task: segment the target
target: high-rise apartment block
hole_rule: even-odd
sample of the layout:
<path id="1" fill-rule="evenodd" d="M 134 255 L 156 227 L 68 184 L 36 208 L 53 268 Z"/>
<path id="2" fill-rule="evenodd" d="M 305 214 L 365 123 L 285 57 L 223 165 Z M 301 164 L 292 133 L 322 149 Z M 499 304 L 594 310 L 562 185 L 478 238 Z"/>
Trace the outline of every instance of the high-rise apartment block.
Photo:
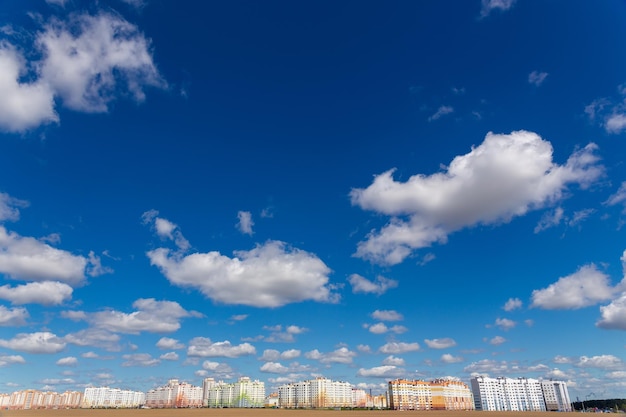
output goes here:
<path id="1" fill-rule="evenodd" d="M 566 384 L 562 381 L 541 381 L 529 378 L 503 378 L 474 377 L 470 380 L 476 409 L 489 411 L 572 411 Z"/>
<path id="2" fill-rule="evenodd" d="M 83 399 L 81 406 L 83 408 L 136 408 L 145 404 L 146 398 L 146 394 L 143 392 L 104 387 L 87 387 L 84 392 Z"/>
<path id="3" fill-rule="evenodd" d="M 170 379 L 167 385 L 150 390 L 146 394 L 146 406 L 152 408 L 178 408 L 203 407 L 203 388 L 189 384 L 185 382 L 181 382 L 177 379 Z"/>
<path id="4" fill-rule="evenodd" d="M 75 391 L 67 391 L 63 393 L 52 392 L 50 391 L 46 392 L 30 389 L 13 392 L 12 394 L 0 394 L 0 409 L 18 410 L 37 409 L 56 409 L 77 408 L 81 405 L 82 393 Z"/>
<path id="5" fill-rule="evenodd" d="M 353 390 L 351 384 L 347 382 L 334 381 L 324 378 L 316 378 L 316 379 L 287 384 L 278 388 L 279 398 L 279 407 L 290 408 L 322 408 L 353 407 Z"/>
<path id="6" fill-rule="evenodd" d="M 243 377 L 234 383 L 226 383 L 222 381 L 217 382 L 212 378 L 204 378 L 203 385 L 204 405 L 209 407 L 252 408 L 264 407 L 265 403 L 265 383 L 257 380 L 252 380 L 248 377 Z"/>
<path id="7" fill-rule="evenodd" d="M 440 379 L 428 382 L 426 381 L 397 379 L 388 383 L 389 392 L 389 408 L 397 410 L 470 410 L 474 409 L 472 394 L 468 386 L 460 381 Z"/>

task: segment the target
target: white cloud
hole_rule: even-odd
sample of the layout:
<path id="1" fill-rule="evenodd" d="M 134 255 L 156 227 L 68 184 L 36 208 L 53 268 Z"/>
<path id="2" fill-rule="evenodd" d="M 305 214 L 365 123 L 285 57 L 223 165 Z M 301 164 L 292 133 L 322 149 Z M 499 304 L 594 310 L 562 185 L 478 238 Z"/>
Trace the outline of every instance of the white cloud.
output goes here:
<path id="1" fill-rule="evenodd" d="M 0 226 L 0 272 L 14 279 L 20 279 L 30 281 L 59 281 L 74 286 L 82 284 L 85 279 L 85 271 L 90 272 L 88 258 L 72 254 L 66 251 L 57 249 L 51 246 L 31 237 L 23 237 Z"/>
<path id="2" fill-rule="evenodd" d="M 521 308 L 523 304 L 521 300 L 518 298 L 509 298 L 503 307 L 504 310 L 508 312 L 517 309 Z"/>
<path id="3" fill-rule="evenodd" d="M 549 74 L 546 72 L 533 71 L 529 74 L 528 78 L 528 82 L 536 86 L 540 86 L 545 80 Z"/>
<path id="4" fill-rule="evenodd" d="M 42 56 L 40 61 L 28 63 L 15 47 L 4 40 L 0 45 L 0 129 L 13 132 L 25 131 L 46 123 L 58 122 L 59 118 L 55 110 L 55 98 L 60 98 L 64 105 L 71 109 L 86 112 L 107 112 L 109 103 L 119 95 L 121 87 L 138 101 L 145 99 L 144 86 L 165 87 L 165 83 L 159 74 L 152 60 L 149 41 L 139 32 L 138 28 L 117 15 L 108 13 L 101 13 L 97 15 L 72 14 L 66 22 L 52 17 L 36 35 L 34 47 Z M 33 81 L 23 83 L 19 80 L 27 74 Z M 62 0 L 54 0 L 58 5 Z"/>
<path id="5" fill-rule="evenodd" d="M 626 204 L 626 182 L 622 182 L 620 186 L 620 187 L 616 193 L 610 196 L 604 204 L 612 206 L 614 205 L 621 204 L 623 205 Z"/>
<path id="6" fill-rule="evenodd" d="M 481 17 L 485 17 L 489 15 L 492 11 L 497 10 L 502 11 L 506 11 L 513 7 L 516 1 L 517 0 L 482 0 L 481 5 Z"/>
<path id="7" fill-rule="evenodd" d="M 412 343 L 400 342 L 390 342 L 380 347 L 379 352 L 387 354 L 401 354 L 420 350 L 420 345 L 416 342 Z"/>
<path id="8" fill-rule="evenodd" d="M 278 360 L 280 356 L 280 352 L 278 350 L 272 349 L 265 349 L 261 358 L 258 358 L 263 361 L 272 362 Z"/>
<path id="9" fill-rule="evenodd" d="M 117 351 L 121 350 L 121 346 L 119 344 L 120 336 L 102 329 L 89 328 L 73 333 L 68 334 L 63 338 L 67 342 L 79 346 L 92 346 L 111 351 Z"/>
<path id="10" fill-rule="evenodd" d="M 544 309 L 577 309 L 597 304 L 603 301 L 609 300 L 615 293 L 617 289 L 610 286 L 609 277 L 605 274 L 598 270 L 594 263 L 580 268 L 574 273 L 568 276 L 559 278 L 558 281 L 541 290 L 534 290 L 532 293 L 532 307 L 536 307 Z"/>
<path id="11" fill-rule="evenodd" d="M 24 308 L 16 308 L 10 309 L 4 306 L 0 305 L 0 326 L 22 326 L 26 324 L 26 320 L 30 317 L 28 311 Z"/>
<path id="12" fill-rule="evenodd" d="M 282 374 L 287 373 L 289 372 L 289 368 L 279 363 L 275 362 L 265 362 L 260 368 L 260 372 L 273 373 Z"/>
<path id="13" fill-rule="evenodd" d="M 66 301 L 71 299 L 73 290 L 69 285 L 60 282 L 52 281 L 44 281 L 42 282 L 28 283 L 24 285 L 20 285 L 13 287 L 6 285 L 0 287 L 0 299 L 4 299 L 9 301 L 13 304 L 26 304 L 59 305 Z"/>
<path id="14" fill-rule="evenodd" d="M 604 124 L 605 129 L 608 133 L 617 134 L 621 133 L 622 131 L 626 130 L 626 114 L 620 113 L 614 113 L 608 116 Z"/>
<path id="15" fill-rule="evenodd" d="M 389 289 L 398 287 L 398 281 L 386 278 L 382 276 L 378 276 L 375 281 L 371 281 L 357 274 L 353 274 L 348 277 L 349 284 L 351 284 L 353 293 L 371 293 L 381 295 L 385 293 Z"/>
<path id="16" fill-rule="evenodd" d="M 30 353 L 57 353 L 63 350 L 66 346 L 66 342 L 52 333 L 48 332 L 36 332 L 32 333 L 21 333 L 8 340 L 0 339 L 0 347 Z"/>
<path id="17" fill-rule="evenodd" d="M 431 121 L 437 120 L 445 115 L 450 114 L 454 112 L 454 108 L 450 106 L 447 106 L 443 105 L 445 106 L 440 106 L 436 112 L 428 118 L 429 123 Z"/>
<path id="18" fill-rule="evenodd" d="M 180 251 L 183 252 L 187 251 L 190 247 L 189 243 L 182 233 L 178 225 L 164 218 L 158 217 L 159 212 L 155 209 L 144 212 L 142 215 L 142 220 L 143 224 L 151 224 L 157 235 L 162 239 L 167 239 L 173 241 Z"/>
<path id="19" fill-rule="evenodd" d="M 542 231 L 556 226 L 560 224 L 564 217 L 564 211 L 561 207 L 557 207 L 552 211 L 548 211 L 543 214 L 540 220 L 534 229 L 534 233 L 538 233 Z"/>
<path id="20" fill-rule="evenodd" d="M 502 344 L 506 342 L 506 340 L 504 337 L 500 336 L 496 336 L 488 340 L 488 343 L 492 345 L 497 346 Z"/>
<path id="21" fill-rule="evenodd" d="M 245 343 L 238 345 L 232 345 L 229 341 L 217 342 L 212 342 L 209 338 L 199 337 L 194 337 L 189 343 L 187 351 L 187 356 L 198 357 L 220 357 L 237 358 L 243 356 L 256 354 L 256 350 L 250 343 Z"/>
<path id="22" fill-rule="evenodd" d="M 390 365 L 385 365 L 381 366 L 375 367 L 369 369 L 361 368 L 357 371 L 357 375 L 363 377 L 389 378 L 397 378 L 402 376 L 406 374 L 405 370 L 396 366 Z"/>
<path id="23" fill-rule="evenodd" d="M 581 356 L 578 361 L 575 365 L 582 368 L 596 368 L 606 370 L 618 369 L 622 369 L 625 365 L 623 360 L 613 355 L 599 355 L 593 357 Z"/>
<path id="24" fill-rule="evenodd" d="M 559 380 L 567 380 L 570 376 L 565 372 L 557 368 L 554 368 L 545 374 L 546 378 L 554 379 Z"/>
<path id="25" fill-rule="evenodd" d="M 456 157 L 445 171 L 427 176 L 421 174 L 412 176 L 405 182 L 396 182 L 392 176 L 394 169 L 376 176 L 372 184 L 364 189 L 353 189 L 350 193 L 352 204 L 364 209 L 392 216 L 390 222 L 380 230 L 370 232 L 365 241 L 360 242 L 355 255 L 381 264 L 396 264 L 401 262 L 416 249 L 427 247 L 436 242 L 445 243 L 450 233 L 479 224 L 492 224 L 505 223 L 532 210 L 553 204 L 563 199 L 568 185 L 577 184 L 584 188 L 601 176 L 604 171 L 594 153 L 597 147 L 594 143 L 573 153 L 564 165 L 555 164 L 552 160 L 552 145 L 534 133 L 525 131 L 515 131 L 508 135 L 488 133 L 483 143 L 466 154 Z"/>
<path id="26" fill-rule="evenodd" d="M 309 359 L 316 360 L 320 362 L 325 364 L 334 363 L 340 363 L 347 364 L 352 363 L 353 359 L 357 354 L 345 347 L 340 347 L 334 351 L 326 353 L 321 353 L 316 349 L 310 352 L 306 352 L 304 356 Z"/>
<path id="27" fill-rule="evenodd" d="M 398 366 L 404 366 L 405 364 L 405 360 L 401 358 L 396 357 L 392 355 L 390 355 L 384 359 L 382 363 L 383 365 Z"/>
<path id="28" fill-rule="evenodd" d="M 553 360 L 554 363 L 563 364 L 569 364 L 573 363 L 573 359 L 571 358 L 560 355 L 557 355 Z"/>
<path id="29" fill-rule="evenodd" d="M 441 356 L 440 360 L 444 363 L 450 364 L 454 363 L 458 363 L 463 362 L 463 358 L 458 356 L 455 357 L 455 356 L 446 353 Z"/>
<path id="30" fill-rule="evenodd" d="M 375 310 L 371 315 L 372 318 L 383 321 L 401 321 L 404 319 L 403 315 L 393 310 Z"/>
<path id="31" fill-rule="evenodd" d="M 237 227 L 240 232 L 244 234 L 251 235 L 254 233 L 251 227 L 255 224 L 252 219 L 251 213 L 247 211 L 239 211 L 237 216 L 238 220 Z"/>
<path id="32" fill-rule="evenodd" d="M 184 256 L 171 253 L 169 249 L 159 248 L 148 253 L 151 264 L 157 266 L 170 282 L 179 286 L 196 288 L 209 298 L 219 303 L 248 305 L 258 307 L 277 307 L 307 300 L 322 302 L 338 302 L 338 295 L 333 293 L 328 285 L 330 269 L 314 254 L 294 248 L 289 248 L 284 242 L 269 241 L 264 244 L 258 245 L 252 250 L 235 252 L 235 258 L 230 258 L 215 251 L 207 253 L 196 253 Z"/>
<path id="33" fill-rule="evenodd" d="M 19 220 L 20 214 L 19 208 L 28 207 L 29 203 L 24 200 L 17 199 L 5 193 L 0 192 L 0 222 L 7 221 L 15 221 Z M 0 71 L 0 80 L 2 76 L 2 71 Z"/>
<path id="34" fill-rule="evenodd" d="M 602 328 L 609 329 L 626 330 L 626 292 L 623 292 L 620 296 L 607 305 L 600 307 L 601 319 L 596 322 L 596 326 Z"/>
<path id="35" fill-rule="evenodd" d="M 265 342 L 279 343 L 286 342 L 295 342 L 295 335 L 301 334 L 307 332 L 308 330 L 307 328 L 301 327 L 294 325 L 288 325 L 283 332 L 283 325 L 276 325 L 274 326 L 264 326 L 263 329 L 271 332 L 270 336 L 264 338 Z"/>
<path id="36" fill-rule="evenodd" d="M 175 339 L 166 337 L 162 337 L 156 344 L 156 347 L 163 350 L 175 350 L 184 348 L 185 346 L 184 344 Z"/>
<path id="37" fill-rule="evenodd" d="M 503 330 L 507 331 L 515 327 L 518 324 L 514 321 L 506 318 L 497 318 L 495 322 L 495 325 Z"/>
<path id="38" fill-rule="evenodd" d="M 168 352 L 161 355 L 160 355 L 159 359 L 163 360 L 176 361 L 179 359 L 179 355 L 175 352 Z"/>
<path id="39" fill-rule="evenodd" d="M 450 338 L 443 338 L 439 339 L 425 339 L 424 341 L 429 348 L 434 349 L 444 349 L 456 346 L 456 342 L 454 339 Z"/>
<path id="40" fill-rule="evenodd" d="M 606 375 L 607 378 L 613 379 L 617 379 L 626 380 L 626 371 L 611 371 L 613 372 L 608 372 Z"/>
<path id="41" fill-rule="evenodd" d="M 155 366 L 161 363 L 160 359 L 153 358 L 150 354 L 144 353 L 137 353 L 133 354 L 126 354 L 121 356 L 125 361 L 120 365 L 123 367 L 150 367 Z"/>
<path id="42" fill-rule="evenodd" d="M 383 334 L 389 332 L 400 334 L 404 333 L 409 330 L 405 326 L 397 325 L 391 327 L 387 327 L 384 323 L 378 323 L 373 325 L 369 326 L 368 330 L 372 333 L 377 334 Z"/>
<path id="43" fill-rule="evenodd" d="M 474 362 L 464 368 L 463 371 L 467 373 L 480 374 L 485 375 L 487 374 L 504 375 L 508 372 L 508 364 L 504 361 L 499 362 L 494 360 L 484 359 L 477 362 Z"/>
<path id="44" fill-rule="evenodd" d="M 291 360 L 297 358 L 301 355 L 301 351 L 297 349 L 288 349 L 290 350 L 283 351 L 280 355 L 280 357 L 287 360 Z"/>
<path id="45" fill-rule="evenodd" d="M 177 302 L 169 301 L 158 301 L 152 298 L 135 300 L 132 307 L 138 310 L 131 313 L 125 313 L 114 310 L 109 310 L 87 314 L 87 320 L 95 327 L 114 332 L 137 334 L 141 332 L 152 332 L 156 333 L 173 332 L 180 328 L 180 320 L 185 317 L 198 316 L 198 313 L 188 311 L 181 307 Z"/>
<path id="46" fill-rule="evenodd" d="M 0 355 L 0 367 L 2 367 L 13 364 L 22 364 L 26 363 L 25 359 L 22 356 L 18 355 Z"/>
<path id="47" fill-rule="evenodd" d="M 55 362 L 59 366 L 75 366 L 79 363 L 76 357 L 69 356 L 71 357 L 65 357 L 60 359 Z"/>

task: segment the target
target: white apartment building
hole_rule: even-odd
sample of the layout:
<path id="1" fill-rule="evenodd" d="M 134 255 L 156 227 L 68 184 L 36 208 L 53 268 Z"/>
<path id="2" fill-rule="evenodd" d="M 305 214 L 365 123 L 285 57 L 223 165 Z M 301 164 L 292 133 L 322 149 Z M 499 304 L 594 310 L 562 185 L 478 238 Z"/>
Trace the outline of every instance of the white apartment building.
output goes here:
<path id="1" fill-rule="evenodd" d="M 543 394 L 547 411 L 552 411 L 569 412 L 573 411 L 566 383 L 563 381 L 554 381 L 550 380 L 541 382 Z"/>
<path id="2" fill-rule="evenodd" d="M 399 379 L 388 382 L 389 404 L 389 408 L 396 410 L 474 410 L 474 405 L 470 388 L 464 383 L 459 381 L 447 379 L 440 379 L 428 382 L 419 380 L 412 380 Z"/>
<path id="3" fill-rule="evenodd" d="M 167 385 L 150 390 L 146 394 L 145 406 L 152 408 L 178 408 L 203 407 L 203 387 L 194 386 L 185 382 L 181 382 L 177 379 L 170 379 Z"/>
<path id="4" fill-rule="evenodd" d="M 569 406 L 570 412 L 569 397 L 566 384 L 561 381 L 551 381 L 547 384 L 539 380 L 527 378 L 516 378 L 518 379 L 500 377 L 498 378 L 476 377 L 471 379 L 471 385 L 476 409 L 488 411 L 548 411 L 548 400 L 552 409 L 560 407 L 564 409 Z M 563 404 L 567 400 L 567 406 Z"/>
<path id="5" fill-rule="evenodd" d="M 215 382 L 214 378 L 204 378 L 203 385 L 204 404 L 209 407 L 217 408 L 221 407 L 238 408 L 257 408 L 265 406 L 265 383 L 258 380 L 252 380 L 248 377 L 240 377 L 236 383 L 226 383 L 223 381 Z"/>
<path id="6" fill-rule="evenodd" d="M 136 408 L 145 404 L 146 398 L 146 394 L 143 392 L 127 390 L 123 390 L 115 388 L 103 387 L 87 387 L 84 392 L 83 399 L 81 406 L 83 408 Z"/>
<path id="7" fill-rule="evenodd" d="M 283 385 L 278 388 L 279 399 L 278 403 L 279 407 L 288 408 L 322 408 L 353 407 L 353 392 L 351 384 L 347 382 L 334 381 L 324 378 L 316 378 L 316 379 L 304 381 Z"/>
<path id="8" fill-rule="evenodd" d="M 41 409 L 54 409 L 77 408 L 81 405 L 82 393 L 74 391 L 67 391 L 60 394 L 56 392 L 44 392 L 30 389 L 15 392 L 11 394 L 0 394 L 0 408 L 14 410 Z"/>

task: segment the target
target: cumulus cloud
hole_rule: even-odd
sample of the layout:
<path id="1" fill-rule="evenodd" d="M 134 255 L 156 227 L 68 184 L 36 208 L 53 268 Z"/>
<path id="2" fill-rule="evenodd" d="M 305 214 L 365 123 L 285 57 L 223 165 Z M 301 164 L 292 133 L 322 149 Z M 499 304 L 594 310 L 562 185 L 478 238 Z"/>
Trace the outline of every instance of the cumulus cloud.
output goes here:
<path id="1" fill-rule="evenodd" d="M 385 365 L 381 366 L 375 367 L 369 369 L 361 368 L 357 371 L 357 375 L 363 377 L 389 378 L 398 378 L 403 376 L 406 372 L 405 370 L 396 366 L 392 365 Z"/>
<path id="2" fill-rule="evenodd" d="M 40 282 L 28 283 L 24 285 L 20 285 L 13 287 L 6 285 L 0 287 L 0 299 L 8 300 L 13 304 L 39 304 L 48 306 L 61 304 L 66 301 L 71 299 L 73 290 L 69 285 L 60 282 L 52 281 L 44 281 Z"/>
<path id="3" fill-rule="evenodd" d="M 275 362 L 267 362 L 261 366 L 260 369 L 261 372 L 272 373 L 284 374 L 289 372 L 289 368 L 279 363 Z"/>
<path id="4" fill-rule="evenodd" d="M 162 337 L 156 344 L 156 347 L 163 350 L 176 350 L 184 348 L 185 346 L 184 344 L 175 339 L 166 337 Z"/>
<path id="5" fill-rule="evenodd" d="M 552 161 L 553 146 L 535 133 L 526 131 L 516 131 L 509 134 L 488 133 L 483 143 L 466 154 L 455 157 L 445 171 L 427 176 L 421 174 L 412 176 L 405 182 L 398 182 L 392 178 L 394 170 L 390 170 L 375 177 L 373 183 L 365 189 L 353 189 L 350 193 L 352 204 L 364 209 L 391 216 L 390 222 L 380 230 L 370 232 L 366 240 L 359 243 L 355 256 L 378 263 L 393 265 L 401 262 L 416 249 L 427 247 L 437 242 L 445 243 L 452 232 L 480 224 L 488 225 L 508 222 L 515 217 L 521 216 L 532 210 L 539 209 L 562 200 L 569 184 L 577 184 L 584 188 L 600 177 L 604 171 L 594 152 L 598 146 L 590 144 L 572 154 L 564 165 L 558 165 Z"/>
<path id="6" fill-rule="evenodd" d="M 583 368 L 594 368 L 606 370 L 621 369 L 625 365 L 623 360 L 613 355 L 599 355 L 594 357 L 581 356 L 575 364 L 575 366 Z"/>
<path id="7" fill-rule="evenodd" d="M 76 366 L 78 363 L 78 359 L 75 357 L 69 356 L 71 357 L 65 357 L 60 359 L 55 362 L 59 366 Z"/>
<path id="8" fill-rule="evenodd" d="M 622 131 L 626 130 L 626 114 L 618 113 L 614 113 L 607 117 L 604 125 L 605 129 L 608 133 L 617 134 L 621 133 Z"/>
<path id="9" fill-rule="evenodd" d="M 0 192 L 0 222 L 9 221 L 15 221 L 19 220 L 20 214 L 19 208 L 28 207 L 29 203 L 27 201 L 18 199 L 13 197 L 8 194 Z M 2 76 L 2 71 L 0 71 L 0 80 Z"/>
<path id="10" fill-rule="evenodd" d="M 48 123 L 58 122 L 59 118 L 55 108 L 56 99 L 60 100 L 65 107 L 82 112 L 106 112 L 110 103 L 120 95 L 129 95 L 139 102 L 145 100 L 144 87 L 149 86 L 162 88 L 166 85 L 154 64 L 150 50 L 150 43 L 137 27 L 115 14 L 101 12 L 95 15 L 83 14 L 73 14 L 65 21 L 53 18 L 44 23 L 42 30 L 37 33 L 33 47 L 42 56 L 39 61 L 29 63 L 16 47 L 4 40 L 0 45 L 0 123 L 0 129 L 12 132 L 20 132 Z M 26 75 L 30 81 L 21 82 Z"/>
<path id="11" fill-rule="evenodd" d="M 475 362 L 474 362 L 467 366 L 463 370 L 464 372 L 472 374 L 489 375 L 489 374 L 502 375 L 506 374 L 509 370 L 508 365 L 505 361 L 498 361 L 485 359 Z"/>
<path id="12" fill-rule="evenodd" d="M 384 359 L 382 363 L 383 365 L 398 366 L 402 366 L 406 365 L 404 359 L 390 355 Z"/>
<path id="13" fill-rule="evenodd" d="M 456 342 L 454 339 L 450 338 L 443 338 L 439 339 L 425 339 L 424 341 L 429 348 L 434 349 L 444 349 L 456 346 Z"/>
<path id="14" fill-rule="evenodd" d="M 446 115 L 454 112 L 454 108 L 450 106 L 447 106 L 443 105 L 445 106 L 440 106 L 436 112 L 428 118 L 428 121 L 432 121 L 437 120 Z"/>
<path id="15" fill-rule="evenodd" d="M 532 293 L 532 302 L 531 306 L 546 309 L 577 309 L 597 304 L 603 301 L 611 299 L 616 292 L 617 288 L 610 285 L 609 277 L 598 269 L 593 263 L 580 268 L 574 273 L 568 276 L 562 277 L 556 282 L 541 290 L 534 290 Z"/>
<path id="16" fill-rule="evenodd" d="M 371 315 L 372 318 L 382 321 L 401 321 L 404 319 L 403 315 L 399 313 L 394 310 L 375 310 Z"/>
<path id="17" fill-rule="evenodd" d="M 164 218 L 158 216 L 159 212 L 156 210 L 150 210 L 142 213 L 142 222 L 146 225 L 150 224 L 155 232 L 161 239 L 173 241 L 180 251 L 183 252 L 187 251 L 190 247 L 189 243 L 182 233 L 178 225 Z"/>
<path id="18" fill-rule="evenodd" d="M 529 74 L 528 78 L 528 82 L 533 85 L 538 86 L 539 86 L 544 82 L 548 75 L 548 73 L 546 72 L 533 71 Z"/>
<path id="19" fill-rule="evenodd" d="M 488 343 L 492 345 L 497 346 L 502 344 L 506 342 L 506 340 L 504 337 L 500 336 L 496 336 L 488 340 Z"/>
<path id="20" fill-rule="evenodd" d="M 506 318 L 497 318 L 494 325 L 505 331 L 507 331 L 515 327 L 518 324 L 514 321 Z"/>
<path id="21" fill-rule="evenodd" d="M 24 308 L 16 308 L 10 309 L 4 306 L 0 305 L 0 326 L 22 326 L 26 324 L 26 320 L 30 317 L 28 311 Z"/>
<path id="22" fill-rule="evenodd" d="M 244 234 L 251 235 L 254 233 L 252 227 L 254 224 L 251 213 L 247 211 L 239 211 L 237 216 L 238 218 L 238 222 L 236 225 L 239 231 Z"/>
<path id="23" fill-rule="evenodd" d="M 309 359 L 316 360 L 320 362 L 325 364 L 334 363 L 340 363 L 347 364 L 352 363 L 353 359 L 357 354 L 345 347 L 340 347 L 334 351 L 325 353 L 323 353 L 316 349 L 310 352 L 306 352 L 304 356 Z"/>
<path id="24" fill-rule="evenodd" d="M 68 343 L 80 346 L 92 346 L 111 351 L 117 351 L 121 350 L 121 346 L 119 344 L 120 336 L 103 329 L 88 328 L 74 333 L 67 334 L 63 339 Z"/>
<path id="25" fill-rule="evenodd" d="M 0 355 L 0 367 L 2 367 L 13 364 L 22 364 L 26 363 L 25 359 L 21 356 L 19 355 Z"/>
<path id="26" fill-rule="evenodd" d="M 416 342 L 411 343 L 401 342 L 389 342 L 379 348 L 379 352 L 387 354 L 401 354 L 420 350 L 420 345 Z"/>
<path id="27" fill-rule="evenodd" d="M 405 326 L 397 325 L 392 326 L 388 327 L 383 323 L 377 323 L 368 327 L 368 329 L 371 333 L 378 334 L 383 334 L 389 332 L 400 334 L 404 333 L 409 330 Z"/>
<path id="28" fill-rule="evenodd" d="M 398 285 L 398 281 L 386 278 L 382 276 L 378 276 L 375 281 L 371 281 L 357 274 L 353 274 L 348 277 L 349 284 L 351 284 L 353 293 L 372 293 L 377 295 L 381 295 L 391 288 L 396 288 Z"/>
<path id="29" fill-rule="evenodd" d="M 481 5 L 481 9 L 480 16 L 483 18 L 488 16 L 491 12 L 495 10 L 502 11 L 506 11 L 513 7 L 516 1 L 517 0 L 482 0 Z"/>
<path id="30" fill-rule="evenodd" d="M 179 359 L 179 355 L 175 352 L 169 352 L 161 355 L 160 355 L 159 359 L 164 360 L 172 361 L 176 361 Z"/>
<path id="31" fill-rule="evenodd" d="M 620 296 L 607 305 L 600 307 L 601 319 L 596 322 L 597 327 L 608 329 L 626 330 L 626 292 L 623 292 Z"/>
<path id="32" fill-rule="evenodd" d="M 446 353 L 441 356 L 440 360 L 444 363 L 450 364 L 454 363 L 458 363 L 463 361 L 463 358 L 458 356 L 454 356 Z"/>
<path id="33" fill-rule="evenodd" d="M 57 353 L 63 350 L 67 343 L 61 338 L 50 332 L 35 332 L 33 333 L 21 333 L 10 339 L 0 339 L 0 347 L 30 353 L 40 354 L 51 353 Z"/>
<path id="34" fill-rule="evenodd" d="M 328 284 L 330 269 L 314 254 L 298 249 L 288 247 L 285 243 L 277 241 L 269 241 L 249 251 L 237 251 L 232 259 L 216 251 L 205 253 L 196 253 L 184 256 L 174 253 L 165 248 L 158 248 L 147 253 L 152 265 L 157 266 L 170 282 L 178 286 L 195 288 L 217 303 L 246 305 L 258 307 L 278 307 L 288 304 L 311 300 L 321 302 L 338 302 L 338 295 L 332 292 Z"/>
<path id="35" fill-rule="evenodd" d="M 621 84 L 617 89 L 620 96 L 620 99 L 612 98 L 600 98 L 595 100 L 585 107 L 584 111 L 592 122 L 600 121 L 599 122 L 608 134 L 620 134 L 626 130 L 626 101 L 623 99 L 626 98 L 626 88 Z"/>
<path id="36" fill-rule="evenodd" d="M 272 326 L 263 326 L 263 329 L 271 332 L 271 334 L 263 339 L 267 342 L 278 343 L 282 343 L 286 342 L 290 343 L 295 341 L 295 335 L 299 335 L 308 331 L 308 329 L 300 326 L 292 325 L 287 326 L 283 329 L 283 325 L 276 325 Z"/>
<path id="37" fill-rule="evenodd" d="M 133 354 L 125 354 L 121 357 L 125 360 L 121 365 L 123 367 L 150 367 L 155 366 L 161 363 L 160 359 L 153 358 L 150 354 L 144 353 L 137 353 Z"/>
<path id="38" fill-rule="evenodd" d="M 518 298 L 509 298 L 503 307 L 504 310 L 508 312 L 511 311 L 521 308 L 523 304 L 521 300 Z"/>
<path id="39" fill-rule="evenodd" d="M 176 302 L 170 301 L 158 301 L 152 298 L 147 299 L 139 299 L 134 302 L 132 306 L 137 310 L 131 313 L 126 313 L 115 310 L 107 310 L 99 312 L 86 314 L 87 320 L 92 326 L 114 332 L 137 334 L 141 332 L 148 332 L 159 333 L 174 332 L 180 328 L 180 319 L 188 317 L 198 317 L 199 313 L 187 311 Z"/>
<path id="40" fill-rule="evenodd" d="M 615 194 L 611 195 L 604 204 L 611 206 L 620 204 L 621 205 L 626 205 L 626 182 L 622 182 L 618 190 Z"/>
<path id="41" fill-rule="evenodd" d="M 232 345 L 230 341 L 216 342 L 212 342 L 209 338 L 199 337 L 194 337 L 189 343 L 187 351 L 187 355 L 193 357 L 220 357 L 237 358 L 243 356 L 256 354 L 256 349 L 250 343 L 245 343 L 238 345 Z"/>

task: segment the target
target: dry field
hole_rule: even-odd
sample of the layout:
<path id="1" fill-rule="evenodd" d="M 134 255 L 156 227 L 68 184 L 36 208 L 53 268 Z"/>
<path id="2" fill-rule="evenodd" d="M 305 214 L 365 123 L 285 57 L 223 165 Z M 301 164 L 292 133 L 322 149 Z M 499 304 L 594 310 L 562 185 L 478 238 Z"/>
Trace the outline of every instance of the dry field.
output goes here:
<path id="1" fill-rule="evenodd" d="M 0 417 L 145 417 L 399 417 L 494 417 L 549 417 L 554 415 L 553 413 L 537 412 L 492 412 L 470 411 L 397 411 L 385 410 L 369 411 L 365 410 L 351 411 L 315 410 L 254 409 L 240 409 L 233 408 L 229 409 L 148 409 L 116 410 L 85 410 L 81 409 L 71 410 L 26 410 L 0 411 Z M 579 414 L 571 413 L 558 413 L 558 417 L 574 417 Z"/>

